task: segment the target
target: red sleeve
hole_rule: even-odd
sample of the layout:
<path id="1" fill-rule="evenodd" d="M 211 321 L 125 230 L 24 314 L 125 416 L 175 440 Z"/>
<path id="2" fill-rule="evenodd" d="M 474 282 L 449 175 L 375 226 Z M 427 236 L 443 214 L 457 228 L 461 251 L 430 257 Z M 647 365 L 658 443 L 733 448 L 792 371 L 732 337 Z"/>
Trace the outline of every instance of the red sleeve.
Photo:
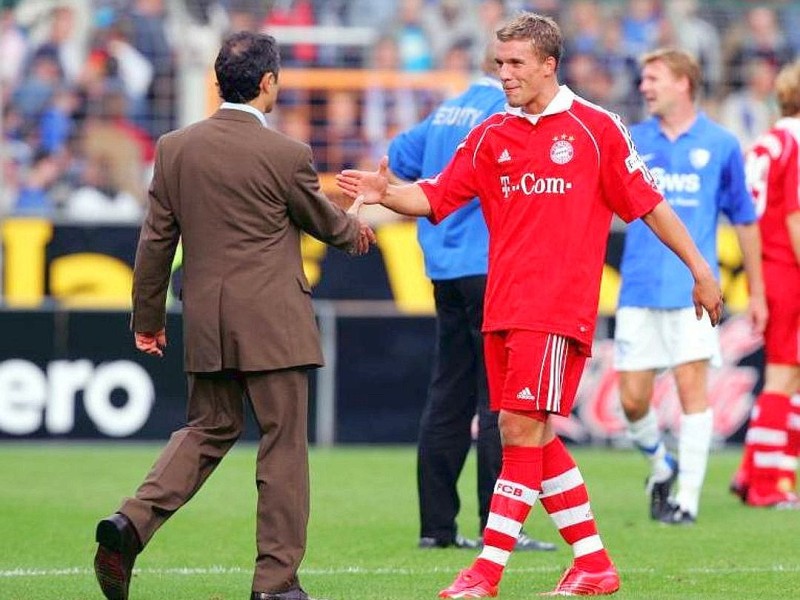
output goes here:
<path id="1" fill-rule="evenodd" d="M 785 175 L 783 182 L 784 186 L 784 193 L 783 197 L 786 199 L 785 206 L 786 216 L 800 210 L 800 146 L 796 138 L 791 135 L 786 135 L 786 141 L 792 145 L 786 165 L 783 171 Z"/>
<path id="2" fill-rule="evenodd" d="M 454 155 L 441 173 L 433 178 L 422 180 L 418 182 L 428 199 L 431 209 L 429 220 L 434 224 L 438 223 L 450 214 L 473 199 L 478 195 L 476 168 L 475 129 L 467 139 L 458 146 Z"/>
<path id="3" fill-rule="evenodd" d="M 600 169 L 601 186 L 604 201 L 609 208 L 627 222 L 637 219 L 651 211 L 664 198 L 658 190 L 654 179 L 635 147 L 630 134 L 617 115 L 610 115 L 610 120 L 602 138 Z"/>

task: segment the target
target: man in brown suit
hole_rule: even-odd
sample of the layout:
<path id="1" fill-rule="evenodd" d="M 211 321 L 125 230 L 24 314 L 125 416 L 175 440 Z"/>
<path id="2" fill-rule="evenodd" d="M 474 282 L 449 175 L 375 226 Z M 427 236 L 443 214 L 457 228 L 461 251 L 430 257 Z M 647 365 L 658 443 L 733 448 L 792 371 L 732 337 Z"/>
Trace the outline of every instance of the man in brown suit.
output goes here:
<path id="1" fill-rule="evenodd" d="M 323 364 L 308 282 L 303 273 L 300 246 L 301 231 L 352 254 L 363 254 L 375 240 L 373 232 L 355 216 L 348 215 L 321 194 L 309 147 L 267 128 L 264 114 L 273 109 L 278 89 L 279 55 L 272 36 L 240 32 L 226 39 L 214 65 L 223 104 L 211 118 L 163 136 L 158 143 L 147 215 L 141 231 L 134 270 L 132 327 L 137 349 L 160 357 L 166 344 L 165 303 L 172 259 L 180 237 L 183 245 L 183 305 L 185 361 L 188 383 L 187 425 L 175 433 L 133 498 L 126 498 L 116 513 L 97 524 L 95 570 L 101 589 L 109 600 L 127 600 L 134 560 L 161 525 L 196 493 L 242 432 L 245 400 L 250 403 L 261 433 L 257 459 L 257 553 L 251 600 L 308 600 L 296 574 L 305 551 L 309 501 L 307 442 L 308 370 Z"/>

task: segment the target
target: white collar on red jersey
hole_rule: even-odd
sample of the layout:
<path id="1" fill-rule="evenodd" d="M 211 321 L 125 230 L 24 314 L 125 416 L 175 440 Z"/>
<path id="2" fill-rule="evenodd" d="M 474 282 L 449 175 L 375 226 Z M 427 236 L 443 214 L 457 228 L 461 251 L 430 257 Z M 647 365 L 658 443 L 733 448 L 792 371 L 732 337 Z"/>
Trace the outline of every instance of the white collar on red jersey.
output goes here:
<path id="1" fill-rule="evenodd" d="M 561 85 L 556 95 L 545 108 L 543 112 L 535 115 L 527 113 L 520 107 L 512 107 L 506 104 L 506 113 L 524 118 L 535 125 L 541 117 L 565 112 L 570 109 L 575 98 L 576 94 L 565 85 Z"/>

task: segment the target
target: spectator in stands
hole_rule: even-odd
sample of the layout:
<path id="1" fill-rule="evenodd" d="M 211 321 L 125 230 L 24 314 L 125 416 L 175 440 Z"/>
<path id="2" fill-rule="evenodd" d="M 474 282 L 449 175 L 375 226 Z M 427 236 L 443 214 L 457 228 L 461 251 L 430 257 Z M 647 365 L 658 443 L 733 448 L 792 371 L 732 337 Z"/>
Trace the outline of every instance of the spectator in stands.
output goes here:
<path id="1" fill-rule="evenodd" d="M 129 194 L 143 202 L 147 175 L 154 156 L 154 144 L 147 133 L 126 117 L 126 102 L 124 94 L 121 90 L 107 91 L 102 98 L 102 102 L 89 113 L 83 128 L 80 152 L 90 160 L 98 161 L 106 165 L 110 172 L 110 184 L 115 189 Z"/>
<path id="2" fill-rule="evenodd" d="M 39 3 L 38 8 L 33 2 L 31 7 L 35 12 L 28 18 L 33 19 L 31 26 L 34 30 L 31 36 L 33 43 L 33 54 L 46 53 L 54 57 L 59 66 L 63 79 L 68 83 L 73 84 L 78 76 L 86 56 L 86 41 L 90 25 L 81 19 L 86 16 L 86 2 L 81 8 L 81 3 L 58 2 L 53 4 L 49 3 Z"/>
<path id="3" fill-rule="evenodd" d="M 380 83 L 368 85 L 364 95 L 363 118 L 364 135 L 369 144 L 372 156 L 381 156 L 385 153 L 389 140 L 402 130 L 408 129 L 419 119 L 418 94 L 413 90 L 402 85 L 388 87 Z M 384 35 L 378 39 L 372 51 L 371 71 L 388 72 L 401 70 L 402 61 L 397 40 L 393 35 Z"/>
<path id="4" fill-rule="evenodd" d="M 312 143 L 312 133 L 310 112 L 308 106 L 304 104 L 290 104 L 280 106 L 276 116 L 278 121 L 276 127 L 277 129 L 288 136 L 308 144 Z"/>
<path id="5" fill-rule="evenodd" d="M 118 21 L 114 21 L 104 28 L 98 28 L 93 47 L 93 51 L 101 54 L 108 66 L 106 75 L 119 80 L 125 93 L 127 104 L 127 116 L 135 122 L 141 124 L 148 116 L 148 103 L 147 96 L 154 79 L 155 70 L 151 61 L 132 45 L 127 31 L 123 24 Z"/>
<path id="6" fill-rule="evenodd" d="M 727 95 L 720 106 L 720 122 L 735 134 L 744 150 L 748 149 L 753 142 L 773 125 L 778 116 L 778 109 L 774 95 L 774 84 L 777 71 L 772 62 L 761 58 L 752 58 L 744 65 L 744 72 L 746 83 L 745 87 Z"/>
<path id="7" fill-rule="evenodd" d="M 266 9 L 268 5 L 261 0 L 229 0 L 226 4 L 226 13 L 228 20 L 227 29 L 227 33 L 231 33 L 241 31 L 246 31 L 255 32 L 259 30 L 267 15 Z"/>
<path id="8" fill-rule="evenodd" d="M 53 191 L 57 183 L 64 173 L 64 163 L 59 160 L 58 156 L 45 153 L 41 153 L 35 156 L 30 166 L 23 175 L 13 211 L 15 215 L 50 217 L 54 217 L 58 209 Z"/>
<path id="9" fill-rule="evenodd" d="M 263 24 L 265 31 L 269 32 L 271 26 L 312 26 L 317 23 L 312 0 L 274 0 Z M 315 65 L 317 60 L 317 48 L 315 44 L 307 43 L 293 43 L 291 44 L 281 45 L 281 51 L 282 63 L 288 67 L 306 67 Z"/>
<path id="10" fill-rule="evenodd" d="M 599 3 L 595 0 L 578 0 L 569 4 L 568 11 L 569 17 L 565 22 L 565 48 L 567 56 L 572 56 L 579 53 L 586 53 L 593 54 L 599 52 L 604 29 L 604 20 Z"/>
<path id="11" fill-rule="evenodd" d="M 699 4 L 697 0 L 671 0 L 664 5 L 669 26 L 671 39 L 675 42 L 664 45 L 673 45 L 687 51 L 697 59 L 701 67 L 702 73 L 702 96 L 709 98 L 714 98 L 720 93 L 723 71 L 722 51 L 720 35 L 715 26 L 698 15 Z"/>
<path id="12" fill-rule="evenodd" d="M 360 113 L 359 96 L 358 91 L 348 90 L 337 90 L 327 93 L 325 108 L 325 125 L 316 129 L 319 139 L 315 140 L 314 147 L 319 149 L 317 163 L 319 170 L 325 172 L 337 172 L 343 168 L 356 168 L 360 166 L 367 153 L 367 144 L 362 132 Z"/>
<path id="13" fill-rule="evenodd" d="M 69 220 L 88 223 L 139 223 L 143 215 L 143 207 L 141 201 L 131 193 L 117 188 L 114 181 L 114 169 L 108 158 L 99 154 L 90 154 L 81 165 L 79 187 L 70 193 L 59 215 Z"/>
<path id="14" fill-rule="evenodd" d="M 766 6 L 756 6 L 747 11 L 743 24 L 736 24 L 728 33 L 726 37 L 726 70 L 727 82 L 732 90 L 738 90 L 746 85 L 745 65 L 751 60 L 757 58 L 770 62 L 776 70 L 791 60 L 792 56 L 792 51 L 778 22 L 775 11 L 771 8 Z"/>
<path id="15" fill-rule="evenodd" d="M 458 43 L 465 44 L 470 48 L 474 47 L 477 42 L 479 26 L 477 22 L 475 9 L 471 4 L 471 0 L 441 0 L 434 3 L 427 3 L 422 9 L 420 17 L 420 23 L 426 36 L 429 41 L 434 65 L 440 69 L 447 52 Z"/>
<path id="16" fill-rule="evenodd" d="M 50 154 L 57 153 L 65 148 L 66 144 L 75 133 L 76 125 L 74 118 L 79 102 L 77 95 L 74 91 L 66 87 L 62 87 L 56 90 L 48 107 L 44 109 L 40 122 L 40 148 Z"/>
<path id="17" fill-rule="evenodd" d="M 476 10 L 477 14 L 477 30 L 474 44 L 472 50 L 473 54 L 472 63 L 475 65 L 481 65 L 484 58 L 485 48 L 494 43 L 494 35 L 496 30 L 500 28 L 507 18 L 507 11 L 503 0 L 479 0 Z"/>
<path id="18" fill-rule="evenodd" d="M 629 57 L 635 58 L 658 45 L 663 29 L 662 16 L 658 0 L 628 0 L 626 9 L 621 19 L 622 37 L 622 45 L 624 53 Z"/>
<path id="19" fill-rule="evenodd" d="M 134 0 L 132 7 L 123 17 L 122 27 L 127 28 L 130 43 L 149 61 L 153 69 L 152 79 L 146 97 L 146 113 L 137 119 L 137 124 L 145 129 L 153 140 L 175 127 L 176 123 L 175 59 L 173 50 L 168 40 L 167 31 L 167 15 L 163 0 Z"/>
<path id="20" fill-rule="evenodd" d="M 397 43 L 399 54 L 399 68 L 404 71 L 414 72 L 431 70 L 434 66 L 434 61 L 432 43 L 421 21 L 421 16 L 424 0 L 400 0 L 390 33 Z"/>
<path id="21" fill-rule="evenodd" d="M 15 87 L 23 76 L 23 69 L 28 51 L 28 40 L 22 29 L 15 20 L 13 8 L 14 1 L 3 0 L 0 6 L 0 55 L 2 59 L 0 63 L 0 95 L 4 105 L 9 96 L 9 91 Z"/>
<path id="22" fill-rule="evenodd" d="M 11 94 L 11 103 L 18 109 L 25 120 L 37 124 L 47 106 L 63 81 L 63 74 L 56 55 L 51 49 L 42 49 L 34 54 L 20 84 Z"/>

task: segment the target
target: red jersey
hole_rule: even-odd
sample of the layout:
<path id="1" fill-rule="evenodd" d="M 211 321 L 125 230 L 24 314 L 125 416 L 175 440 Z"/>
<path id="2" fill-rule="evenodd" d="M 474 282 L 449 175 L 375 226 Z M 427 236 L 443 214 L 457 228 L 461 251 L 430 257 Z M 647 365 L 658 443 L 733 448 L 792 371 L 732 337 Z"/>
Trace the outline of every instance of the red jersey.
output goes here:
<path id="1" fill-rule="evenodd" d="M 628 222 L 649 212 L 663 199 L 618 116 L 585 101 L 563 85 L 542 115 L 528 115 L 515 108 L 492 116 L 471 131 L 443 172 L 435 178 L 419 182 L 431 205 L 431 221 L 436 223 L 478 195 L 489 231 L 489 262 L 483 331 L 525 329 L 558 334 L 577 340 L 588 354 L 595 329 L 601 276 L 613 212 Z"/>
<path id="2" fill-rule="evenodd" d="M 762 256 L 765 261 L 797 266 L 797 260 L 793 251 L 785 220 L 788 215 L 800 209 L 800 118 L 781 118 L 772 129 L 758 139 L 747 153 L 745 163 L 747 183 L 755 200 L 762 242 Z"/>

